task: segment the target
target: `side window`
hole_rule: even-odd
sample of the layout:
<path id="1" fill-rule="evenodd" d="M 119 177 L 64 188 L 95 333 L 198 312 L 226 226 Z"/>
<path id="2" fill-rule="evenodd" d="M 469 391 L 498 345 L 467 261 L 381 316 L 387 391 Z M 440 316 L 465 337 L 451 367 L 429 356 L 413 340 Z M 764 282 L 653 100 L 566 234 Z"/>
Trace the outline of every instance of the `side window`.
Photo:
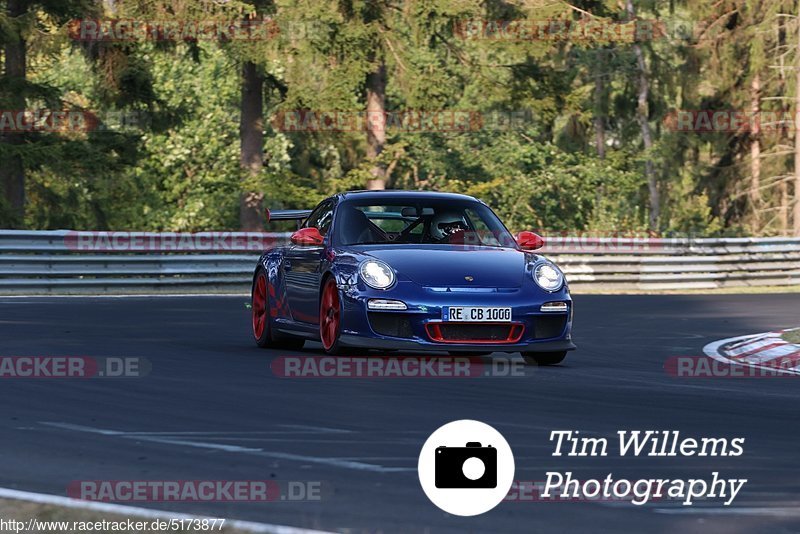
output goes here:
<path id="1" fill-rule="evenodd" d="M 327 201 L 314 210 L 306 221 L 304 225 L 305 228 L 314 227 L 318 229 L 321 235 L 325 236 L 330 228 L 333 217 L 333 211 L 334 203 L 331 201 Z"/>

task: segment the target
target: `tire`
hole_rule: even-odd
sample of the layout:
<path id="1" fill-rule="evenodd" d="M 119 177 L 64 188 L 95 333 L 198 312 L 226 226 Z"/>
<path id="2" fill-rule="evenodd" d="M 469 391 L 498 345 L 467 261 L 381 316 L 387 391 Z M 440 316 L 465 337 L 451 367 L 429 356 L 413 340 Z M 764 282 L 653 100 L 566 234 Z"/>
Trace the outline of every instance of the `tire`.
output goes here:
<path id="1" fill-rule="evenodd" d="M 537 353 L 531 352 L 521 353 L 527 365 L 536 365 L 543 366 L 556 365 L 560 363 L 565 359 L 567 353 L 565 350 L 560 352 L 545 352 Z"/>
<path id="2" fill-rule="evenodd" d="M 280 335 L 273 331 L 269 315 L 269 302 L 268 283 L 266 271 L 260 268 L 257 272 L 254 281 L 251 296 L 252 319 L 253 335 L 258 347 L 263 348 L 280 348 L 290 350 L 299 350 L 303 348 L 305 341 L 304 339 Z"/>
<path id="3" fill-rule="evenodd" d="M 271 347 L 272 342 L 269 313 L 268 294 L 268 286 L 267 275 L 263 268 L 259 268 L 254 279 L 251 295 L 252 327 L 254 339 L 258 347 L 263 348 Z"/>
<path id="4" fill-rule="evenodd" d="M 322 343 L 324 352 L 330 355 L 335 355 L 341 352 L 340 336 L 341 332 L 341 318 L 342 312 L 339 291 L 335 279 L 332 277 L 327 278 L 322 287 L 320 302 L 320 339 Z"/>

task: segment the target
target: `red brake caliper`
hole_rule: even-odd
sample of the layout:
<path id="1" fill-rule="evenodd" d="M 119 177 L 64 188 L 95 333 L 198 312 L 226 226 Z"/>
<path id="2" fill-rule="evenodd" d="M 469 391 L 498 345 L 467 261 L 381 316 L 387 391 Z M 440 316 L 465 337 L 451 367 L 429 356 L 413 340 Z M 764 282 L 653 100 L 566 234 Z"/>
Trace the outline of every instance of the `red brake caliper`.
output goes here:
<path id="1" fill-rule="evenodd" d="M 338 329 L 339 317 L 339 307 L 337 290 L 335 282 L 327 282 L 322 299 L 321 322 L 321 339 L 324 347 L 327 349 L 334 345 Z"/>
<path id="2" fill-rule="evenodd" d="M 260 339 L 264 331 L 266 316 L 266 281 L 264 275 L 259 275 L 257 279 L 254 294 L 252 315 L 253 313 L 253 329 L 255 337 Z"/>

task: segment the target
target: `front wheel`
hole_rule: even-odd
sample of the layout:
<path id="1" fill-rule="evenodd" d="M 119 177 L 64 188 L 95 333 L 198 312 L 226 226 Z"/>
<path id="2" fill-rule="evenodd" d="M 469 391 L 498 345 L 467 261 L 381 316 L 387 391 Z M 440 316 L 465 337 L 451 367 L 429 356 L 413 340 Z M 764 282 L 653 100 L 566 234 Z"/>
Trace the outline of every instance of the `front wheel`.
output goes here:
<path id="1" fill-rule="evenodd" d="M 325 353 L 333 355 L 339 353 L 341 348 L 339 340 L 341 329 L 341 306 L 338 288 L 335 280 L 332 276 L 326 282 L 323 287 L 320 302 L 320 337 Z"/>
<path id="2" fill-rule="evenodd" d="M 546 366 L 560 364 L 565 358 L 567 353 L 565 350 L 560 352 L 542 352 L 538 353 L 532 352 L 525 352 L 521 353 L 527 365 L 533 365 Z"/>

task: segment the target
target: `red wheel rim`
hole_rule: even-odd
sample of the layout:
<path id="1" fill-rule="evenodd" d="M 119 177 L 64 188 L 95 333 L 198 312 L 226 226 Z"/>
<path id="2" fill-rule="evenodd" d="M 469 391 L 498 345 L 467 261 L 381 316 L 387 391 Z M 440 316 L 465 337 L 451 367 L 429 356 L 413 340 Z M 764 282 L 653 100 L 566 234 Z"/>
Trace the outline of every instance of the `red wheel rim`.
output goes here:
<path id="1" fill-rule="evenodd" d="M 267 301 L 266 276 L 260 273 L 256 280 L 253 293 L 252 306 L 252 312 L 253 332 L 256 339 L 260 340 L 263 336 L 266 325 L 267 318 L 266 299 Z"/>
<path id="2" fill-rule="evenodd" d="M 322 343 L 325 350 L 330 350 L 335 343 L 339 335 L 340 313 L 340 306 L 338 290 L 335 282 L 331 280 L 326 285 L 323 292 L 321 304 L 320 321 L 320 334 Z"/>

